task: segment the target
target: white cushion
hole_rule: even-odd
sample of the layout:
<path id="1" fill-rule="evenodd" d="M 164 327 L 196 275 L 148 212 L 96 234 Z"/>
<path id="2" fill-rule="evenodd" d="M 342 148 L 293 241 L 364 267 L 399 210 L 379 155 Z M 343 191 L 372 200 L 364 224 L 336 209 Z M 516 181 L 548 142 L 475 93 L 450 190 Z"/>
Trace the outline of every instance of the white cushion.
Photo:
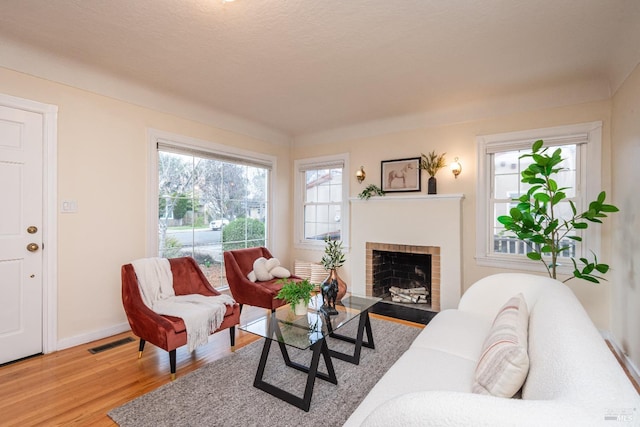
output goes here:
<path id="1" fill-rule="evenodd" d="M 263 257 L 260 257 L 254 261 L 253 270 L 246 276 L 252 281 L 267 281 L 276 278 L 285 278 L 290 277 L 290 271 L 280 265 L 280 261 L 276 258 L 267 259 Z"/>
<path id="2" fill-rule="evenodd" d="M 256 282 L 257 280 L 257 278 L 254 270 L 253 270 L 248 273 L 247 278 L 252 282 Z"/>
<path id="3" fill-rule="evenodd" d="M 443 351 L 472 360 L 476 363 L 479 359 L 484 341 L 491 327 L 491 321 L 480 315 L 452 309 L 442 311 L 435 316 L 413 342 L 411 347 L 429 348 Z"/>
<path id="4" fill-rule="evenodd" d="M 394 364 L 376 384 L 357 408 L 351 415 L 346 424 L 355 426 L 360 425 L 367 415 L 386 402 L 396 397 L 407 393 L 430 390 L 453 391 L 470 393 L 476 362 L 437 350 L 410 347 Z"/>
<path id="5" fill-rule="evenodd" d="M 527 350 L 528 310 L 523 294 L 519 294 L 508 301 L 498 313 L 482 348 L 482 352 L 475 373 L 475 380 L 472 388 L 474 393 L 483 394 L 489 394 L 494 396 L 511 398 L 522 388 L 529 369 L 529 360 Z"/>

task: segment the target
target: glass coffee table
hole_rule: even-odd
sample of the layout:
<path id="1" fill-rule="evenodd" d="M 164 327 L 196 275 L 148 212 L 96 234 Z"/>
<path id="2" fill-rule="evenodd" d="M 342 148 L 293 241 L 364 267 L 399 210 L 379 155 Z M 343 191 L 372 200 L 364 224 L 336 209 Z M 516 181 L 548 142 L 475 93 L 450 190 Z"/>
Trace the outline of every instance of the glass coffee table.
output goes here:
<path id="1" fill-rule="evenodd" d="M 319 310 L 322 304 L 322 298 L 319 294 L 313 297 L 309 305 L 307 314 L 296 316 L 290 306 L 286 305 L 267 315 L 238 327 L 242 330 L 261 336 L 265 339 L 260 361 L 253 386 L 308 412 L 316 377 L 337 385 L 337 380 L 331 357 L 355 364 L 359 364 L 362 347 L 374 348 L 373 336 L 368 312 L 371 307 L 382 299 L 373 297 L 347 295 L 336 305 L 337 315 L 328 316 Z M 307 373 L 306 387 L 302 398 L 263 380 L 266 365 L 271 345 L 274 340 L 278 343 L 286 366 Z M 309 349 L 313 351 L 309 367 L 290 361 L 287 346 L 304 350 Z M 327 336 L 355 344 L 353 354 L 347 354 L 329 349 L 326 340 Z M 344 336 L 335 332 L 353 319 L 358 319 L 358 325 L 355 337 Z M 317 372 L 321 355 L 324 360 L 327 372 Z"/>

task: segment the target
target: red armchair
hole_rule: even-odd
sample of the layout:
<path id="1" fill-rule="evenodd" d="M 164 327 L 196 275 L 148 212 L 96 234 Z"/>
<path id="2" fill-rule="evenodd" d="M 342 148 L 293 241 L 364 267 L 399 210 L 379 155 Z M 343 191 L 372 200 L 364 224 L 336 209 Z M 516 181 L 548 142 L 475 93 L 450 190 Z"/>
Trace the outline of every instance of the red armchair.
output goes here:
<path id="1" fill-rule="evenodd" d="M 176 367 L 176 349 L 187 343 L 187 335 L 184 322 L 181 318 L 157 314 L 145 305 L 140 294 L 137 277 L 132 264 L 126 264 L 121 267 L 123 305 L 129 323 L 134 334 L 140 337 L 139 352 L 141 358 L 146 340 L 169 352 L 170 360 L 171 378 L 175 379 Z M 169 259 L 173 278 L 173 284 L 176 295 L 199 294 L 210 296 L 221 295 L 210 284 L 193 258 L 189 257 Z M 232 349 L 235 345 L 235 325 L 239 324 L 240 308 L 237 303 L 232 307 L 228 305 L 223 322 L 215 332 L 229 328 Z"/>
<path id="2" fill-rule="evenodd" d="M 224 251 L 224 260 L 227 280 L 234 299 L 239 303 L 241 308 L 245 304 L 265 308 L 273 311 L 277 308 L 287 303 L 283 300 L 279 299 L 274 298 L 283 286 L 277 282 L 281 279 L 274 279 L 267 281 L 252 282 L 247 277 L 248 273 L 252 271 L 254 262 L 257 258 L 262 257 L 269 259 L 273 257 L 267 248 L 263 247 L 255 247 L 243 249 Z M 295 276 L 291 276 L 293 279 L 298 278 Z"/>

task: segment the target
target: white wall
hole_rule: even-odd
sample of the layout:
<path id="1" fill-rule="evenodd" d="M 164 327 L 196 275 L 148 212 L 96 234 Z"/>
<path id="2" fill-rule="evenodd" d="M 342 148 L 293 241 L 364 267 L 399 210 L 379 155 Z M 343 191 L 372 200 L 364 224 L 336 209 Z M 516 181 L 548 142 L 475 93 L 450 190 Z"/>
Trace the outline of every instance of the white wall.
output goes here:
<path id="1" fill-rule="evenodd" d="M 440 170 L 437 175 L 439 194 L 462 193 L 465 197 L 463 201 L 462 288 L 466 289 L 477 280 L 501 270 L 478 266 L 475 261 L 476 175 L 476 136 L 596 121 L 603 121 L 602 172 L 602 186 L 610 193 L 610 116 L 611 102 L 607 100 L 557 108 L 531 111 L 491 118 L 399 131 L 380 131 L 379 135 L 356 139 L 336 137 L 335 142 L 322 144 L 294 144 L 291 155 L 294 159 L 333 154 L 340 152 L 349 152 L 352 169 L 348 174 L 353 198 L 368 184 L 380 185 L 380 161 L 412 157 L 434 150 L 438 153 L 446 152 L 447 163 L 459 156 L 463 169 L 457 180 L 447 168 Z M 611 283 L 607 282 L 595 286 L 573 279 L 569 284 L 586 308 L 598 328 L 609 329 Z M 603 231 L 602 253 L 598 257 L 605 262 L 611 260 L 608 233 L 611 226 L 604 224 Z M 322 252 L 296 250 L 293 255 L 301 259 L 318 260 Z M 348 284 L 351 277 L 351 264 L 347 253 L 347 262 L 340 271 L 341 276 Z M 368 176 L 361 185 L 355 180 L 355 171 L 362 164 Z M 426 193 L 427 174 L 423 174 L 422 192 Z M 352 217 L 352 224 L 363 219 Z M 354 246 L 364 243 L 351 240 Z M 520 105 L 515 111 L 522 111 Z M 399 222 L 398 227 L 405 226 Z"/>
<path id="2" fill-rule="evenodd" d="M 154 252 L 154 248 L 146 248 L 148 194 L 147 189 L 147 130 L 151 128 L 275 156 L 277 165 L 275 180 L 276 193 L 273 200 L 275 237 L 273 249 L 285 259 L 289 257 L 290 226 L 289 195 L 290 159 L 288 145 L 270 143 L 205 124 L 128 103 L 6 69 L 0 67 L 0 93 L 33 100 L 58 106 L 58 200 L 72 199 L 78 201 L 78 213 L 58 215 L 58 340 L 63 346 L 72 345 L 126 325 L 126 318 L 122 309 L 120 271 L 121 265 Z"/>
<path id="3" fill-rule="evenodd" d="M 620 208 L 620 212 L 614 216 L 612 279 L 613 286 L 612 305 L 612 331 L 617 341 L 628 355 L 636 368 L 640 367 L 640 200 L 638 196 L 638 183 L 640 183 L 640 168 L 638 164 L 640 160 L 640 66 L 638 66 L 613 97 L 612 118 L 612 148 L 613 203 Z"/>

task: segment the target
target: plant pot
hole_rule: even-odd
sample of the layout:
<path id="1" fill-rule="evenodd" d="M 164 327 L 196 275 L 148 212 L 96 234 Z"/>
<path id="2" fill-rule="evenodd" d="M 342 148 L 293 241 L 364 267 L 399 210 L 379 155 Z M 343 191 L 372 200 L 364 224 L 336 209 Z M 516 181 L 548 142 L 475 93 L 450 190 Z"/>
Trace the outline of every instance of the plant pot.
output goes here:
<path id="1" fill-rule="evenodd" d="M 297 315 L 303 315 L 307 314 L 307 305 L 306 305 L 304 300 L 302 299 L 301 298 L 295 306 L 294 311 L 294 313 Z"/>
<path id="2" fill-rule="evenodd" d="M 437 182 L 435 177 L 433 176 L 428 179 L 428 189 L 427 193 L 430 194 L 437 194 Z"/>

